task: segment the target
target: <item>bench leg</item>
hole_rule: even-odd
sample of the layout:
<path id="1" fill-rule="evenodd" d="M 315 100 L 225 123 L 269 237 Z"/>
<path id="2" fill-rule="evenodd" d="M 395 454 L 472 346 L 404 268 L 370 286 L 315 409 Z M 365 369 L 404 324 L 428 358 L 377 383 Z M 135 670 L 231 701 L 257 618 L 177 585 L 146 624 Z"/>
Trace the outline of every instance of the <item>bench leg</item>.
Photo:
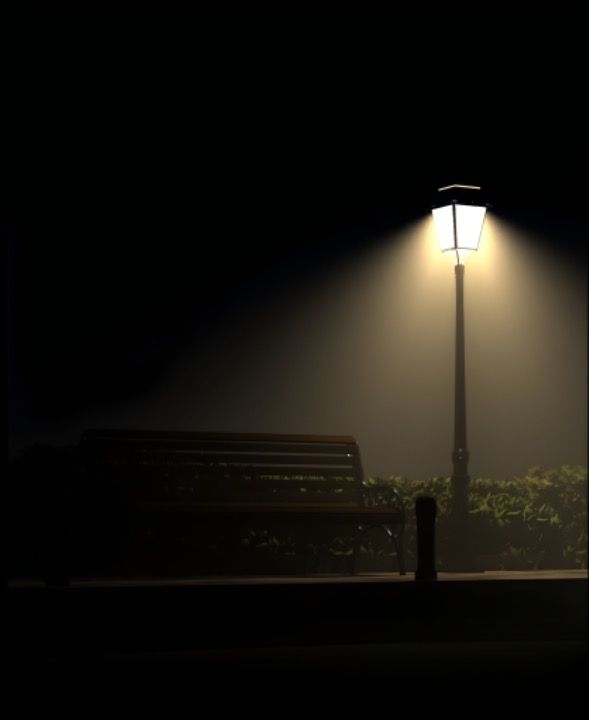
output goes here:
<path id="1" fill-rule="evenodd" d="M 394 533 L 390 526 L 386 525 L 382 526 L 392 541 L 397 558 L 397 562 L 400 575 L 406 575 L 403 538 L 404 528 L 403 526 L 398 534 Z"/>
<path id="2" fill-rule="evenodd" d="M 403 538 L 404 532 L 404 526 L 396 537 L 396 548 L 398 564 L 399 571 L 400 575 L 406 575 L 405 559 Z"/>
<path id="3" fill-rule="evenodd" d="M 353 543 L 353 549 L 351 557 L 350 570 L 350 575 L 356 575 L 357 569 L 357 562 L 360 551 L 362 537 L 365 531 L 364 525 L 358 525 L 355 530 L 355 533 Z"/>

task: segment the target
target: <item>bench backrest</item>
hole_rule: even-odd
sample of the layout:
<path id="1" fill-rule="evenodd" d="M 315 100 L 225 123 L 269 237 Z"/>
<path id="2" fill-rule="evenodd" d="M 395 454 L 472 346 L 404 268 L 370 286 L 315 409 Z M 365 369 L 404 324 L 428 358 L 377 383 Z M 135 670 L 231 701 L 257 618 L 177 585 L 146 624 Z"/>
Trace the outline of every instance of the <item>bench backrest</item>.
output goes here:
<path id="1" fill-rule="evenodd" d="M 80 444 L 81 456 L 86 470 L 97 482 L 106 481 L 124 487 L 128 500 L 183 501 L 198 503 L 261 503 L 355 505 L 362 504 L 363 478 L 358 444 L 351 436 L 336 436 L 169 432 L 114 430 L 88 430 L 82 437 Z"/>

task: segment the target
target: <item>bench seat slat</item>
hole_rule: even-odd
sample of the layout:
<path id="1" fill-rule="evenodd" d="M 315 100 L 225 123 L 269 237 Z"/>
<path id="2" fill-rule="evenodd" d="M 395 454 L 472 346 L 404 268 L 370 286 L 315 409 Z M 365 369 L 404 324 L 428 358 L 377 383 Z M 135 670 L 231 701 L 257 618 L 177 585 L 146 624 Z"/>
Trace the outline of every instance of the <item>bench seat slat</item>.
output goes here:
<path id="1" fill-rule="evenodd" d="M 144 512 L 180 512 L 206 516 L 207 514 L 222 515 L 248 515 L 256 514 L 264 516 L 275 514 L 285 517 L 290 515 L 311 516 L 315 514 L 319 515 L 348 516 L 365 520 L 372 519 L 379 523 L 388 520 L 398 520 L 403 517 L 403 513 L 397 509 L 386 507 L 359 507 L 354 502 L 340 503 L 299 503 L 295 506 L 289 503 L 253 502 L 201 503 L 179 502 L 170 501 L 166 502 L 141 502 L 137 504 L 137 510 Z"/>
<path id="2" fill-rule="evenodd" d="M 350 443 L 333 444 L 321 443 L 293 443 L 253 442 L 249 441 L 235 442 L 215 442 L 199 441 L 191 442 L 185 441 L 160 443 L 139 441 L 105 441 L 99 440 L 95 443 L 86 443 L 83 447 L 83 451 L 98 457 L 105 455 L 114 457 L 118 454 L 124 457 L 142 453 L 152 452 L 163 456 L 200 453 L 210 453 L 214 455 L 221 453 L 310 453 L 336 455 L 351 455 L 355 458 L 359 456 L 357 445 Z"/>
<path id="3" fill-rule="evenodd" d="M 294 499 L 303 499 L 304 491 L 314 495 L 318 492 L 345 493 L 355 493 L 356 498 L 359 491 L 357 484 L 351 480 L 327 480 L 310 481 L 292 480 L 274 481 L 254 480 L 250 482 L 242 482 L 238 484 L 227 480 L 221 482 L 193 483 L 156 482 L 144 485 L 139 477 L 136 482 L 129 486 L 130 491 L 134 496 L 167 497 L 173 496 L 192 497 L 217 497 L 221 500 L 234 496 L 239 497 L 240 501 L 249 495 L 290 493 L 295 495 Z"/>
<path id="4" fill-rule="evenodd" d="M 264 477 L 263 475 L 253 476 L 249 479 L 239 478 L 234 479 L 228 478 L 210 478 L 172 481 L 168 483 L 168 487 L 189 487 L 197 490 L 202 487 L 211 490 L 218 490 L 219 494 L 228 493 L 233 489 L 241 494 L 250 491 L 266 491 L 276 489 L 289 489 L 298 490 L 302 488 L 310 490 L 322 489 L 331 490 L 339 489 L 358 490 L 358 484 L 352 475 L 345 476 L 342 472 L 342 476 L 311 478 L 313 477 L 289 478 Z M 156 480 L 155 487 L 164 484 Z M 140 476 L 136 481 L 141 482 Z"/>
<path id="5" fill-rule="evenodd" d="M 136 452 L 129 456 L 114 454 L 111 458 L 105 457 L 102 463 L 107 464 L 116 460 L 124 464 L 126 459 L 127 464 L 152 465 L 162 465 L 171 464 L 176 465 L 197 466 L 216 465 L 263 466 L 271 464 L 278 465 L 293 465 L 298 467 L 331 465 L 340 466 L 359 467 L 360 463 L 359 457 L 351 454 L 311 454 L 307 453 L 293 454 L 268 453 L 264 454 L 250 453 L 230 453 L 226 452 L 215 454 L 209 452 L 203 453 L 197 451 L 173 454 L 154 451 Z"/>
<path id="6" fill-rule="evenodd" d="M 109 430 L 91 429 L 84 432 L 81 443 L 90 442 L 94 444 L 107 441 L 123 441 L 127 443 L 155 441 L 159 444 L 174 443 L 186 441 L 190 444 L 208 442 L 219 442 L 240 443 L 252 442 L 271 443 L 304 443 L 315 445 L 323 443 L 331 446 L 339 444 L 356 445 L 356 439 L 350 436 L 259 433 L 192 432 L 180 431 L 144 431 L 107 429 Z"/>
<path id="7" fill-rule="evenodd" d="M 236 465 L 223 467 L 218 466 L 195 468 L 193 478 L 199 477 L 203 479 L 221 477 L 225 474 L 235 482 L 239 482 L 239 476 L 246 481 L 250 478 L 275 476 L 277 484 L 282 478 L 285 482 L 292 479 L 311 482 L 324 480 L 328 481 L 332 478 L 351 478 L 357 481 L 361 480 L 361 472 L 358 467 L 346 466 L 339 467 L 327 466 L 316 466 L 312 465 L 303 467 L 292 465 L 277 466 L 269 465 L 260 466 Z M 159 467 L 147 465 L 143 467 L 138 467 L 120 471 L 123 476 L 140 478 L 144 476 L 157 476 Z M 170 470 L 169 476 L 174 477 L 174 471 Z"/>

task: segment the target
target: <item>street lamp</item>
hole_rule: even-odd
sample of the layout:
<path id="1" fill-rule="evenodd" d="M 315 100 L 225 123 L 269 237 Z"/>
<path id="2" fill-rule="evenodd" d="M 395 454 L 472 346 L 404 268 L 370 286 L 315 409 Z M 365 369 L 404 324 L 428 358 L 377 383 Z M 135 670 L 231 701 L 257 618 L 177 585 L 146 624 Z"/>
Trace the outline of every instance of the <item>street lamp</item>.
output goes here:
<path id="1" fill-rule="evenodd" d="M 464 262 L 467 256 L 478 249 L 487 206 L 482 201 L 480 187 L 467 185 L 451 185 L 438 189 L 435 205 L 432 211 L 442 251 L 456 253 L 455 277 L 456 282 L 455 387 L 454 444 L 452 455 L 453 471 L 452 475 L 453 503 L 453 537 L 455 544 L 453 549 L 451 569 L 457 571 L 470 571 L 474 570 L 468 531 L 468 488 L 470 479 L 468 473 L 469 454 L 467 448 L 465 357 L 464 303 Z"/>

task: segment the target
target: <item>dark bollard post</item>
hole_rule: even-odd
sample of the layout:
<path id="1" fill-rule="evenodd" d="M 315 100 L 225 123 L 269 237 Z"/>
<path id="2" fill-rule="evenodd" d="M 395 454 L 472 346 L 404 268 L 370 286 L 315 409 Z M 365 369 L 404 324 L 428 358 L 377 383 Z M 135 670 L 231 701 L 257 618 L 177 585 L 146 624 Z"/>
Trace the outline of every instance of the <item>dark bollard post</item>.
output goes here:
<path id="1" fill-rule="evenodd" d="M 415 579 L 419 581 L 431 581 L 437 579 L 437 574 L 435 566 L 435 555 L 434 551 L 436 504 L 435 499 L 430 497 L 420 497 L 416 499 L 415 507 L 417 526 L 417 567 Z"/>

